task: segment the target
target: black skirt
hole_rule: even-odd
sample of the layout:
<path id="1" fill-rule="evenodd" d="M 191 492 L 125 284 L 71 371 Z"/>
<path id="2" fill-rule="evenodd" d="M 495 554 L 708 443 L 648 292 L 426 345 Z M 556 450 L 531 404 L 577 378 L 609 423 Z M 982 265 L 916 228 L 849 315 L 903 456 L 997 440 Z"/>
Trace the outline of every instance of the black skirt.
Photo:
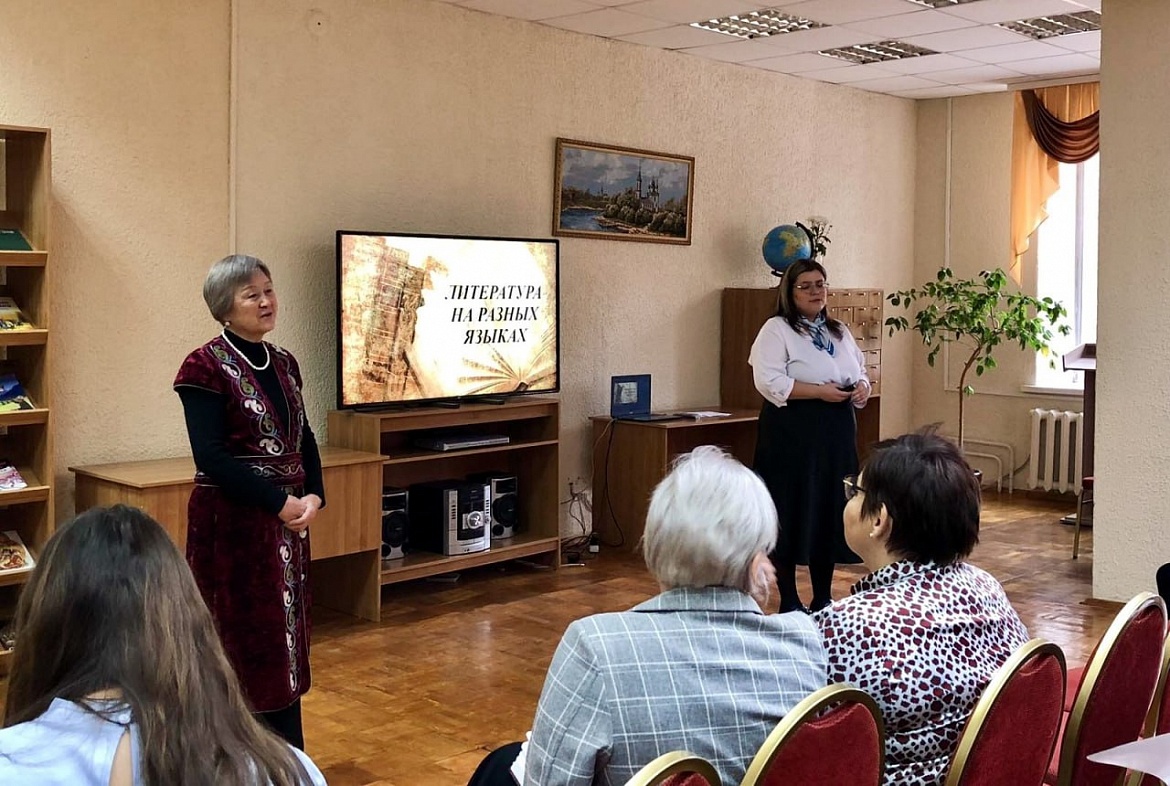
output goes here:
<path id="1" fill-rule="evenodd" d="M 840 563 L 853 564 L 861 561 L 845 542 L 842 516 L 845 504 L 842 478 L 858 473 L 858 458 L 856 450 L 856 417 L 851 401 L 832 403 L 816 399 L 788 400 L 786 407 L 778 407 L 767 401 L 762 406 L 753 468 L 766 484 L 778 510 L 780 530 L 773 559 L 781 564 Z"/>

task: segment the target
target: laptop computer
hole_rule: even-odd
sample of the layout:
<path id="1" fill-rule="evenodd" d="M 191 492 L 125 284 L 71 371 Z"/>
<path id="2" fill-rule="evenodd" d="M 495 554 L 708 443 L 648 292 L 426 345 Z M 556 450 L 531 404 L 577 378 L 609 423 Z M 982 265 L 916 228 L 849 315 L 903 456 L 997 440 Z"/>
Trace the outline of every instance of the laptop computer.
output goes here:
<path id="1" fill-rule="evenodd" d="M 611 376 L 611 418 L 616 420 L 651 421 L 676 420 L 681 417 L 673 413 L 651 413 L 651 379 L 650 374 Z"/>

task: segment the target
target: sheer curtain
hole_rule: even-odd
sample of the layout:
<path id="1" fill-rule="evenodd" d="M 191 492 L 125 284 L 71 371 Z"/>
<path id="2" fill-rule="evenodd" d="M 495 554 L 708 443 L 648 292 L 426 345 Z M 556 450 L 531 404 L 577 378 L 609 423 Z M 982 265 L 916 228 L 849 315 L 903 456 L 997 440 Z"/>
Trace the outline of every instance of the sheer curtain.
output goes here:
<path id="1" fill-rule="evenodd" d="M 1021 257 L 1028 250 L 1031 235 L 1047 217 L 1045 202 L 1059 187 L 1058 163 L 1081 163 L 1096 154 L 1099 148 L 1099 83 L 1085 83 L 1016 92 L 1013 137 L 1011 211 L 1012 258 L 1009 273 L 1018 284 L 1021 279 Z"/>

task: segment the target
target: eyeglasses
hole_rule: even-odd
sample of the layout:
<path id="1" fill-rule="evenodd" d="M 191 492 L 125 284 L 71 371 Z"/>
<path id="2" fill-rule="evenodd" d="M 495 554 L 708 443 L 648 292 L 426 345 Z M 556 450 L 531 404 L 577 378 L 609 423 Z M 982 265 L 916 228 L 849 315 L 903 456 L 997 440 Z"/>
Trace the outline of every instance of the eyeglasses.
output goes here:
<path id="1" fill-rule="evenodd" d="M 828 285 L 827 281 L 822 280 L 820 281 L 795 285 L 794 288 L 803 292 L 811 290 L 821 291 L 827 289 Z"/>
<path id="2" fill-rule="evenodd" d="M 866 490 L 859 485 L 857 481 L 857 476 L 850 475 L 843 478 L 844 490 L 844 494 L 846 501 L 851 500 L 859 492 L 865 493 Z"/>

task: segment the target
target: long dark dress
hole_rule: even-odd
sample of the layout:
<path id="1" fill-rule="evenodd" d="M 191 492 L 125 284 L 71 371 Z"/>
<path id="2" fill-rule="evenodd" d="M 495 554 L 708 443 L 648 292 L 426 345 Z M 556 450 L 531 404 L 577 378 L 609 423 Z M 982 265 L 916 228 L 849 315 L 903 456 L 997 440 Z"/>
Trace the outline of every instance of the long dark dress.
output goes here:
<path id="1" fill-rule="evenodd" d="M 227 452 L 264 482 L 249 499 L 241 498 L 239 482 L 229 483 L 226 488 L 214 482 L 199 464 L 188 509 L 187 559 L 253 712 L 268 712 L 288 707 L 310 688 L 309 651 L 309 583 L 310 544 L 307 532 L 293 533 L 282 524 L 274 500 L 303 495 L 306 479 L 302 442 L 313 439 L 306 426 L 299 368 L 291 353 L 265 342 L 284 400 L 275 402 L 256 372 L 223 337 L 217 337 L 187 356 L 174 382 L 177 391 L 187 386 L 221 396 L 225 404 L 223 441 Z M 315 441 L 310 450 L 317 459 Z"/>
<path id="2" fill-rule="evenodd" d="M 842 478 L 858 472 L 856 447 L 856 415 L 851 401 L 832 403 L 816 399 L 789 399 L 783 408 L 765 400 L 760 414 L 759 431 L 753 467 L 765 482 L 777 506 L 780 530 L 774 557 L 781 563 L 806 565 L 827 563 L 850 564 L 862 561 L 845 543 L 842 516 L 845 504 Z"/>

